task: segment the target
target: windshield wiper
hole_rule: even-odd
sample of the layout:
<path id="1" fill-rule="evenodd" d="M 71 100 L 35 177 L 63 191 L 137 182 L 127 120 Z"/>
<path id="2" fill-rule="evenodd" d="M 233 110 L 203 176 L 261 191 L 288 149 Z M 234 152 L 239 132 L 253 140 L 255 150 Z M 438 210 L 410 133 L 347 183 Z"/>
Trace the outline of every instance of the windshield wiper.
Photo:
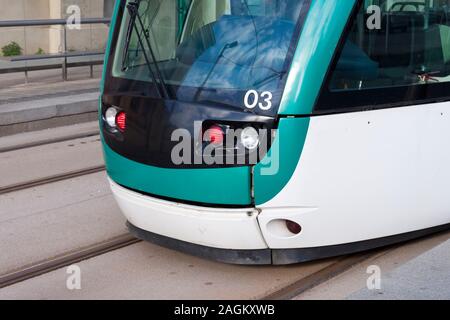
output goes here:
<path id="1" fill-rule="evenodd" d="M 141 0 L 135 0 L 135 2 L 131 2 L 127 4 L 127 8 L 129 12 L 130 18 L 130 23 L 128 27 L 125 50 L 124 49 L 123 67 L 124 69 L 128 55 L 133 29 L 134 28 L 145 59 L 151 75 L 153 81 L 158 89 L 158 92 L 161 98 L 170 99 L 167 88 L 157 62 L 153 49 L 150 42 L 149 35 L 145 28 L 141 18 L 139 15 L 139 8 Z M 152 64 L 147 54 L 145 46 L 138 28 L 136 24 L 137 20 L 145 36 L 146 43 L 150 53 L 154 66 L 156 70 L 156 75 L 152 68 Z M 159 81 L 156 80 L 158 76 Z"/>
<path id="2" fill-rule="evenodd" d="M 278 71 L 271 69 L 268 70 L 272 71 L 272 74 L 264 78 L 263 79 L 253 83 L 253 86 L 257 87 L 261 86 L 266 83 L 274 79 L 278 78 L 282 79 L 282 77 L 288 72 L 284 71 Z"/>
<path id="3" fill-rule="evenodd" d="M 134 15 L 130 15 L 130 22 L 129 22 L 125 41 L 125 45 L 123 53 L 122 64 L 122 71 L 124 71 L 128 69 L 128 55 L 130 47 L 131 39 L 134 25 L 135 25 L 136 16 Z"/>

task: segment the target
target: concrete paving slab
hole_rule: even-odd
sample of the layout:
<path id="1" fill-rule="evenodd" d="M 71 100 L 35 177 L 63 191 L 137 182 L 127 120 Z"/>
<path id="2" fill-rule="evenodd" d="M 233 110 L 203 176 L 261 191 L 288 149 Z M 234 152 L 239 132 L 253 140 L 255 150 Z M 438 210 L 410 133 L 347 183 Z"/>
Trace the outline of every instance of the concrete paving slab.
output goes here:
<path id="1" fill-rule="evenodd" d="M 37 71 L 29 73 L 29 82 L 25 84 L 23 74 L 19 73 L 5 74 L 0 74 L 0 136 L 14 135 L 18 133 L 34 131 L 92 121 L 97 118 L 100 79 L 102 71 L 101 66 L 94 68 L 94 78 L 89 78 L 89 67 L 74 68 L 69 81 L 61 81 L 61 70 L 53 70 Z M 86 99 L 86 95 L 92 95 L 90 99 Z"/>
<path id="2" fill-rule="evenodd" d="M 213 299 L 219 300 L 240 299 L 256 299 L 261 298 L 332 264 L 335 260 L 330 260 L 293 266 L 275 267 L 235 266 L 208 261 L 156 246 L 148 243 L 142 242 L 77 264 L 81 269 L 81 290 L 68 290 L 66 286 L 67 277 L 66 268 L 61 269 L 0 290 L 0 299 L 183 299 L 192 299 L 196 300 Z"/>
<path id="3" fill-rule="evenodd" d="M 5 126 L 53 118 L 85 113 L 94 112 L 98 110 L 98 103 L 99 95 L 96 91 L 92 93 L 88 93 L 72 95 L 57 97 L 41 99 L 33 101 L 29 101 L 5 104 L 1 105 L 0 110 L 0 126 Z"/>
<path id="4" fill-rule="evenodd" d="M 56 75 L 37 72 L 36 73 L 37 78 L 35 82 L 27 83 L 23 83 L 22 75 L 10 74 L 5 79 L 5 75 L 0 75 L 0 105 L 7 103 L 13 103 L 28 100 L 32 100 L 61 95 L 68 95 L 73 94 L 99 91 L 100 78 L 72 80 L 63 82 Z"/>
<path id="5" fill-rule="evenodd" d="M 377 255 L 355 266 L 343 273 L 301 294 L 294 299 L 299 300 L 308 300 L 325 299 L 336 300 L 347 299 L 354 294 L 367 289 L 367 282 L 373 273 L 372 268 L 377 267 L 381 273 L 381 286 L 384 287 L 384 281 L 385 277 L 396 269 L 412 260 L 429 251 L 450 239 L 450 231 L 440 233 L 412 241 L 399 245 L 390 247 L 388 250 L 384 250 Z M 374 290 L 372 294 L 377 295 L 380 290 Z"/>
<path id="6" fill-rule="evenodd" d="M 0 186 L 4 187 L 33 180 L 70 172 L 73 171 L 103 165 L 103 156 L 99 137 L 84 138 L 19 150 L 8 152 L 0 153 Z"/>
<path id="7" fill-rule="evenodd" d="M 125 220 L 111 194 L 105 173 L 97 173 L 30 189 L 2 195 L 0 197 L 0 275 L 27 265 L 68 252 L 98 243 L 126 233 Z"/>
<path id="8" fill-rule="evenodd" d="M 32 145 L 49 143 L 56 140 L 67 140 L 74 136 L 83 134 L 84 135 L 93 135 L 99 133 L 99 129 L 98 120 L 90 122 L 66 126 L 30 132 L 22 133 L 5 137 L 0 137 L 0 153 L 12 150 L 12 149 L 23 148 Z"/>
<path id="9" fill-rule="evenodd" d="M 356 300 L 450 300 L 450 240 L 447 241 L 399 267 L 382 278 L 382 285 L 380 290 L 369 290 L 366 288 L 350 296 L 349 299 Z"/>

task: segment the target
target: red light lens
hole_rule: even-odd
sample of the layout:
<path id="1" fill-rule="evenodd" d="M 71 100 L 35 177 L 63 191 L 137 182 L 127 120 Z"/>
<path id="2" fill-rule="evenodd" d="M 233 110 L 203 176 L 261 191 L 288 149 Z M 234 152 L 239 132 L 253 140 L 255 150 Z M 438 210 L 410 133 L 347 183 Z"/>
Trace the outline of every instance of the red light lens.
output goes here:
<path id="1" fill-rule="evenodd" d="M 286 226 L 288 230 L 292 233 L 296 235 L 300 234 L 301 230 L 302 232 L 302 227 L 297 223 L 293 221 L 287 220 L 286 221 Z"/>
<path id="2" fill-rule="evenodd" d="M 124 131 L 126 128 L 126 116 L 125 112 L 119 112 L 116 118 L 116 123 L 118 128 L 122 131 Z"/>
<path id="3" fill-rule="evenodd" d="M 208 139 L 212 144 L 219 145 L 223 143 L 224 139 L 224 132 L 221 127 L 220 127 L 216 125 L 213 126 L 207 130 Z"/>

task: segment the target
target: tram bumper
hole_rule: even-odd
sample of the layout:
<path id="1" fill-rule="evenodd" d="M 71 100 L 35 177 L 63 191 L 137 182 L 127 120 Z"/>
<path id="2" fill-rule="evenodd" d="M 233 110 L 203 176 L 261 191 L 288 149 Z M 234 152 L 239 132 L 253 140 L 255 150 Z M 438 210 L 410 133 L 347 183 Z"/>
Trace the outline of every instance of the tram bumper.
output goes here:
<path id="1" fill-rule="evenodd" d="M 109 179 L 112 192 L 120 208 L 128 221 L 128 227 L 131 233 L 138 238 L 166 247 L 201 257 L 223 262 L 237 264 L 259 264 L 264 265 L 272 263 L 272 253 L 265 242 L 258 223 L 258 211 L 253 208 L 235 209 L 211 208 L 175 203 L 151 197 L 128 189 L 121 186 Z"/>

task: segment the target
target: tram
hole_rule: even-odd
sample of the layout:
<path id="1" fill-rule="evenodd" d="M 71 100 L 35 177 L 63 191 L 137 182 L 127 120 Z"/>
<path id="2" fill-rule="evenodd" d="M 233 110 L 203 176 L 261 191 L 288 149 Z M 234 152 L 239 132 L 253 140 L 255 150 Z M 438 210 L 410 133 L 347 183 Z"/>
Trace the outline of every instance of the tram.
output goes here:
<path id="1" fill-rule="evenodd" d="M 119 0 L 115 7 L 106 54 L 99 107 L 99 122 L 108 177 L 114 196 L 127 219 L 130 232 L 139 238 L 200 257 L 233 264 L 285 265 L 373 249 L 449 229 L 450 225 L 450 0 Z"/>

